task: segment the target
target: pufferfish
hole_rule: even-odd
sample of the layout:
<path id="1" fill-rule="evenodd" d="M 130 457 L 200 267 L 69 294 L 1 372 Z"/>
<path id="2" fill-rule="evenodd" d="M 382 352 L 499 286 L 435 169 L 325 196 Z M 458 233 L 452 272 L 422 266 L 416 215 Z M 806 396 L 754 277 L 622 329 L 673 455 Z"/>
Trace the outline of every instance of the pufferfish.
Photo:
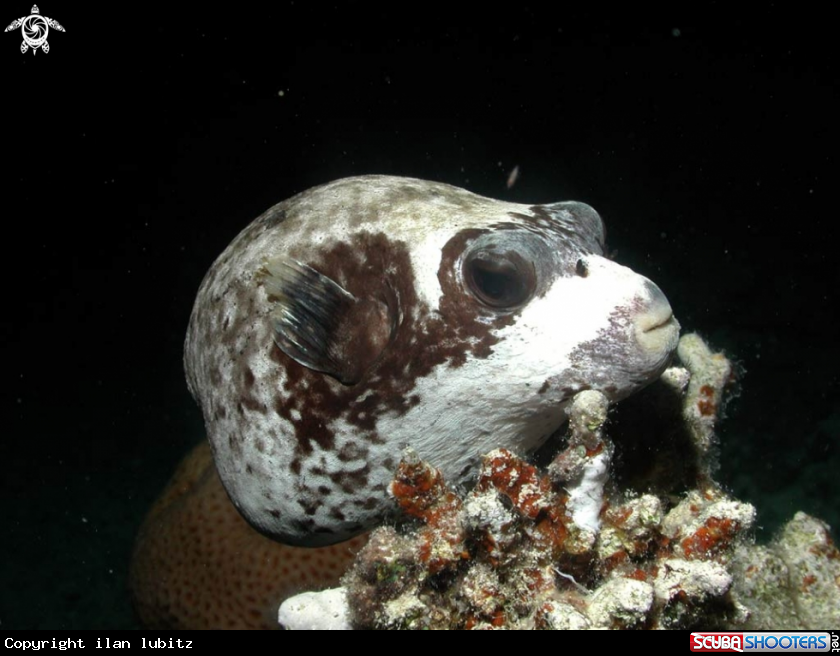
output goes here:
<path id="1" fill-rule="evenodd" d="M 189 388 L 201 407 L 219 474 L 233 503 L 250 524 L 265 535 L 294 546 L 322 546 L 345 540 L 382 522 L 395 509 L 387 488 L 407 446 L 441 471 L 448 482 L 469 484 L 482 454 L 501 446 L 523 455 L 536 449 L 565 423 L 565 407 L 579 390 L 597 389 L 616 402 L 660 376 L 676 348 L 679 329 L 666 296 L 652 281 L 604 257 L 604 225 L 596 210 L 583 203 L 518 204 L 486 198 L 447 184 L 407 178 L 370 175 L 338 180 L 301 193 L 269 209 L 244 229 L 213 264 L 198 291 L 185 342 L 185 365 Z"/>

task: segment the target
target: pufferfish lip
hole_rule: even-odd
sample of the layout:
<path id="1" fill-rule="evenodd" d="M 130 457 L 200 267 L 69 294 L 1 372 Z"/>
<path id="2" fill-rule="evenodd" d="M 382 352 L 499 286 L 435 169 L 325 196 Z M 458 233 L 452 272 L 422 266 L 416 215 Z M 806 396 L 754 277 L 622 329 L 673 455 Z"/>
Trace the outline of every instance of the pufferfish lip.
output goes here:
<path id="1" fill-rule="evenodd" d="M 644 283 L 649 296 L 644 308 L 635 318 L 636 341 L 646 359 L 654 361 L 666 361 L 674 351 L 679 336 L 680 326 L 673 314 L 671 306 L 663 292 L 655 284 L 648 280 Z"/>
<path id="2" fill-rule="evenodd" d="M 664 329 L 672 330 L 679 327 L 674 317 L 671 306 L 667 298 L 658 286 L 650 280 L 645 280 L 644 285 L 648 296 L 635 320 L 637 331 L 645 334 Z"/>
<path id="3" fill-rule="evenodd" d="M 647 333 L 664 328 L 670 328 L 677 322 L 672 312 L 669 307 L 666 315 L 660 318 L 655 315 L 648 315 L 642 326 L 641 325 L 642 332 Z"/>
<path id="4" fill-rule="evenodd" d="M 670 307 L 667 303 L 664 307 L 658 306 L 637 319 L 636 324 L 636 342 L 648 359 L 664 362 L 668 360 L 676 347 L 680 329 L 680 325 L 673 315 Z"/>

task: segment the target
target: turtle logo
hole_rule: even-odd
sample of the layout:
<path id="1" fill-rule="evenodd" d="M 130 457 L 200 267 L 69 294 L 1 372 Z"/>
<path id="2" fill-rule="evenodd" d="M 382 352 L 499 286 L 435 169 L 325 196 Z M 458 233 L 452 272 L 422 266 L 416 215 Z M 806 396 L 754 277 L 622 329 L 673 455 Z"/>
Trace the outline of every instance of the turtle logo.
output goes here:
<path id="1" fill-rule="evenodd" d="M 23 41 L 20 47 L 22 53 L 25 53 L 31 47 L 34 55 L 39 47 L 47 54 L 50 48 L 47 39 L 49 27 L 61 32 L 65 32 L 65 28 L 53 19 L 41 15 L 37 5 L 33 5 L 30 15 L 15 20 L 9 26 L 5 28 L 5 32 L 11 31 L 20 27 L 23 37 Z"/>

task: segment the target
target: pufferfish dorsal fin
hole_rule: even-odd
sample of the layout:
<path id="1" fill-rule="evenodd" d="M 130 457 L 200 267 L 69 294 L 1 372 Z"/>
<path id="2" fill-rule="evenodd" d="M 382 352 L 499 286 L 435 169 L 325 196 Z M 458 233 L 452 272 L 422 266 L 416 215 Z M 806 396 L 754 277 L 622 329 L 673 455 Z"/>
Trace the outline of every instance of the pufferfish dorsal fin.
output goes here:
<path id="1" fill-rule="evenodd" d="M 346 385 L 354 385 L 378 359 L 391 340 L 394 322 L 387 304 L 374 299 L 355 297 L 329 277 L 298 261 L 289 259 L 275 259 L 266 262 L 260 272 L 270 301 L 275 304 L 271 314 L 275 342 L 282 352 L 306 367 L 328 374 Z"/>

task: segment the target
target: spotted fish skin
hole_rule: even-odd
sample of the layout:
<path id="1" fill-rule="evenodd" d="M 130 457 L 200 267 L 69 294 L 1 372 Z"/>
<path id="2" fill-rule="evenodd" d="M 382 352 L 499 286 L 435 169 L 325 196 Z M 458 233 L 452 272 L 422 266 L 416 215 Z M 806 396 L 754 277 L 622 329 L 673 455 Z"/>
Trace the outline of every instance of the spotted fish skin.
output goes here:
<path id="1" fill-rule="evenodd" d="M 679 328 L 665 296 L 653 282 L 604 257 L 604 225 L 594 209 L 579 202 L 525 205 L 492 200 L 446 184 L 386 176 L 363 176 L 339 180 L 304 192 L 271 208 L 244 229 L 213 264 L 198 291 L 185 342 L 185 366 L 189 388 L 201 406 L 219 474 L 235 506 L 256 529 L 287 544 L 314 546 L 336 543 L 382 522 L 394 508 L 385 490 L 406 446 L 440 469 L 448 481 L 468 482 L 481 454 L 501 446 L 522 454 L 539 447 L 563 422 L 566 403 L 581 389 L 598 389 L 615 401 L 645 386 L 665 369 L 677 344 Z"/>

